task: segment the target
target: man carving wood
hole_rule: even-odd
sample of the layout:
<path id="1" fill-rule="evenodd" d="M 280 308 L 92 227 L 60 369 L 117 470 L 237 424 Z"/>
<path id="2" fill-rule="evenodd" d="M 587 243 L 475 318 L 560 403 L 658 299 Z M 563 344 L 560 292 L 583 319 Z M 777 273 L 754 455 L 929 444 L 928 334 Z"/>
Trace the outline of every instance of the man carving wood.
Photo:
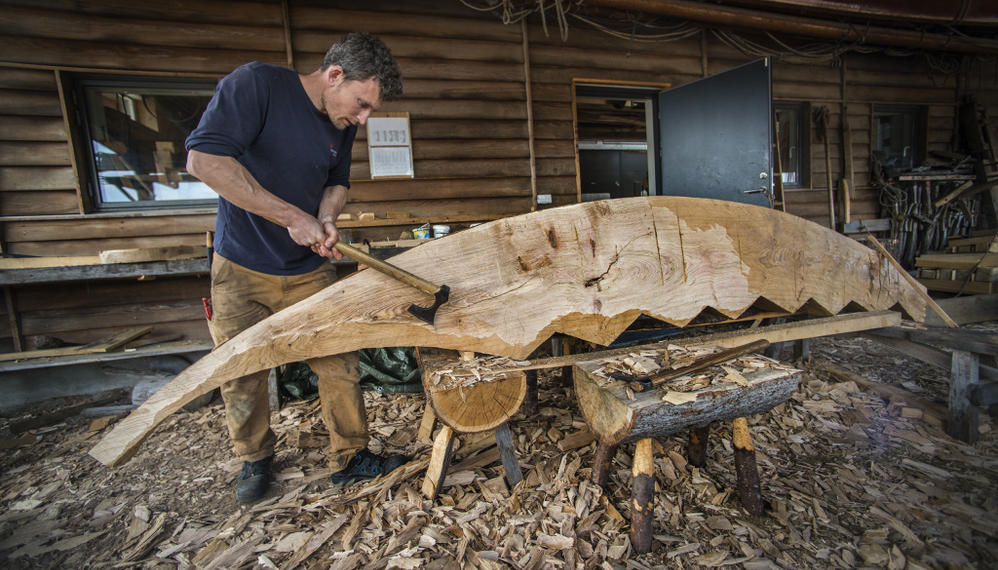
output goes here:
<path id="1" fill-rule="evenodd" d="M 358 128 L 383 101 L 399 98 L 402 90 L 401 74 L 389 50 L 379 39 L 363 33 L 346 34 L 327 51 L 320 69 L 306 75 L 261 62 L 246 63 L 221 80 L 200 122 L 187 140 L 188 170 L 220 195 L 212 267 L 213 316 L 208 324 L 216 346 L 277 311 L 315 293 L 336 280 L 336 271 L 328 257 L 342 258 L 333 247 L 340 237 L 335 222 L 347 200 L 352 145 Z M 317 375 L 324 420 L 330 433 L 330 461 L 333 485 L 342 485 L 387 473 L 405 461 L 403 456 L 380 457 L 367 450 L 368 430 L 355 352 L 309 360 L 309 365 Z M 255 502 L 267 493 L 276 437 L 270 427 L 266 369 L 226 383 L 221 389 L 226 408 L 226 419 L 236 455 L 245 462 L 235 489 L 239 502 Z"/>

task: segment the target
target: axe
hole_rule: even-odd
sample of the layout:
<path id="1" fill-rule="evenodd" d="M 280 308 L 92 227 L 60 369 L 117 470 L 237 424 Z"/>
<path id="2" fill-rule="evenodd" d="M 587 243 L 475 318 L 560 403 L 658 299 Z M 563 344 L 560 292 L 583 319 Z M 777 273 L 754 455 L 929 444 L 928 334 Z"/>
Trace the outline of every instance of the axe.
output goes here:
<path id="1" fill-rule="evenodd" d="M 436 313 L 439 307 L 449 299 L 449 287 L 445 285 L 438 286 L 408 272 L 400 268 L 368 254 L 346 243 L 339 241 L 334 244 L 335 248 L 343 254 L 357 261 L 365 264 L 408 285 L 434 296 L 434 304 L 429 307 L 423 307 L 413 304 L 408 307 L 409 312 L 426 323 L 433 325 Z"/>

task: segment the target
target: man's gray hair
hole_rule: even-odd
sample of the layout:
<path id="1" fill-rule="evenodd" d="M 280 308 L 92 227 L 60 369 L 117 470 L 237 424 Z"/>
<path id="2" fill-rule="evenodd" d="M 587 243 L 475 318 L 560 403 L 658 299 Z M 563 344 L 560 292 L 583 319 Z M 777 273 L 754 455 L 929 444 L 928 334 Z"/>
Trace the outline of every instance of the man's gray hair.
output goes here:
<path id="1" fill-rule="evenodd" d="M 389 49 L 380 39 L 365 32 L 354 32 L 344 36 L 331 46 L 325 55 L 322 66 L 323 71 L 332 65 L 339 65 L 343 70 L 345 79 L 350 80 L 363 81 L 373 78 L 378 79 L 381 99 L 386 101 L 398 99 L 402 93 L 402 80 L 400 70 Z"/>

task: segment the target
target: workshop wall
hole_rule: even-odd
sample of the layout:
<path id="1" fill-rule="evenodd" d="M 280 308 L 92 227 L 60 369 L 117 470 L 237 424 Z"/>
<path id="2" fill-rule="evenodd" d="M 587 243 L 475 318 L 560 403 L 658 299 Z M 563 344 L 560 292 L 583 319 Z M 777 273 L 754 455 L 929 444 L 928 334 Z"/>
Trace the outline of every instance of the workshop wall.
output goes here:
<path id="1" fill-rule="evenodd" d="M 111 70 L 128 75 L 217 79 L 246 61 L 257 60 L 312 71 L 331 41 L 348 30 L 367 30 L 382 37 L 399 60 L 405 79 L 405 99 L 384 105 L 383 110 L 410 113 L 416 179 L 371 181 L 364 129 L 355 144 L 349 214 L 373 213 L 376 221 L 343 223 L 356 237 L 397 238 L 400 232 L 425 222 L 467 223 L 531 211 L 533 194 L 552 194 L 554 206 L 578 200 L 572 79 L 580 78 L 679 85 L 755 60 L 707 34 L 665 43 L 645 43 L 616 38 L 573 21 L 565 39 L 552 22 L 546 30 L 533 18 L 524 35 L 520 25 L 503 25 L 492 15 L 471 10 L 456 2 L 344 2 L 204 0 L 195 4 L 180 0 L 164 0 L 155 4 L 113 0 L 83 3 L 66 0 L 0 0 L 0 244 L 6 254 L 46 256 L 94 255 L 105 249 L 204 244 L 204 232 L 214 228 L 214 214 L 204 210 L 127 213 L 93 213 L 79 187 L 81 168 L 69 139 L 76 120 L 67 110 L 65 86 L 81 74 Z M 974 93 L 998 118 L 998 85 L 993 64 L 968 59 L 961 76 L 939 72 L 923 55 L 906 57 L 848 54 L 841 65 L 773 61 L 773 99 L 828 107 L 832 181 L 836 185 L 843 172 L 842 109 L 851 128 L 855 186 L 851 206 L 853 219 L 880 217 L 877 195 L 870 183 L 871 122 L 874 104 L 902 104 L 928 107 L 928 149 L 952 150 L 955 107 L 963 94 Z M 175 291 L 145 283 L 117 284 L 91 302 L 81 296 L 50 314 L 25 291 L 13 289 L 14 306 L 24 306 L 25 334 L 56 334 L 81 341 L 121 326 L 138 314 L 143 323 L 207 335 L 197 309 L 206 279 L 184 278 Z M 810 121 L 810 185 L 786 192 L 787 211 L 827 225 L 826 153 L 815 122 Z M 48 295 L 70 294 L 74 285 L 52 285 Z M 536 188 L 531 188 L 531 146 L 534 154 Z M 532 114 L 533 140 L 528 135 L 528 114 Z M 533 101 L 528 110 L 528 85 Z"/>

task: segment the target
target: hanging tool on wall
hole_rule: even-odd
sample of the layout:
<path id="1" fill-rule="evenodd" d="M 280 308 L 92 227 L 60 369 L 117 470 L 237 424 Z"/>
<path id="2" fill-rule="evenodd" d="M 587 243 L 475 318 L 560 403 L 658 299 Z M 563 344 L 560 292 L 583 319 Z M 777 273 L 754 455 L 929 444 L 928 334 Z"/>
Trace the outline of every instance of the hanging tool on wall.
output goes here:
<path id="1" fill-rule="evenodd" d="M 828 201 L 829 227 L 835 229 L 836 225 L 835 198 L 835 190 L 833 182 L 832 170 L 830 152 L 829 129 L 828 125 L 829 115 L 829 111 L 826 106 L 816 107 L 813 113 L 814 120 L 818 128 L 818 135 L 823 141 L 824 147 L 826 178 Z"/>
<path id="2" fill-rule="evenodd" d="M 854 171 L 852 149 L 852 138 L 851 127 L 848 120 L 848 106 L 843 104 L 840 118 L 842 143 L 843 171 L 839 186 L 840 210 L 840 220 L 843 225 L 851 223 L 851 195 L 855 187 L 854 182 Z"/>

